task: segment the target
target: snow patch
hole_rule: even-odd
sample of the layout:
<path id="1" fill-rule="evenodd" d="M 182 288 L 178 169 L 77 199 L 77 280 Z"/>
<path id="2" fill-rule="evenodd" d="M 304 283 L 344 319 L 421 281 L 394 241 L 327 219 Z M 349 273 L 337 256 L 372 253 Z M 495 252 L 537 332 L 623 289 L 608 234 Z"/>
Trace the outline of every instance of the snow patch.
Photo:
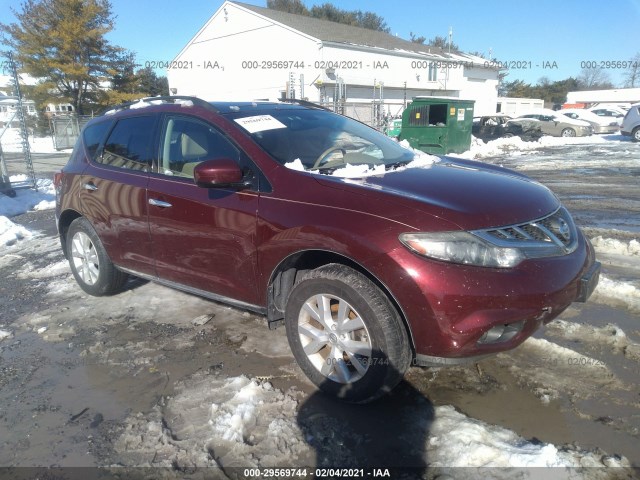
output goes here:
<path id="1" fill-rule="evenodd" d="M 13 333 L 11 331 L 0 329 L 0 341 L 1 341 L 7 338 L 11 338 L 13 335 Z"/>
<path id="2" fill-rule="evenodd" d="M 136 459 L 141 457 L 149 459 L 147 466 L 168 466 L 195 467 L 209 466 L 230 467 L 278 467 L 284 465 L 295 465 L 297 457 L 308 447 L 296 420 L 298 402 L 293 393 L 284 393 L 267 383 L 262 383 L 244 376 L 223 378 L 198 373 L 178 386 L 176 395 L 168 399 L 161 418 L 158 414 L 151 423 L 139 422 L 136 415 L 127 421 L 127 428 L 114 445 L 125 463 L 132 461 L 140 466 Z"/>
<path id="3" fill-rule="evenodd" d="M 604 361 L 587 356 L 544 339 L 530 337 L 518 348 L 508 353 L 499 354 L 496 359 L 504 366 L 518 379 L 519 383 L 535 392 L 542 401 L 546 403 L 552 399 L 560 398 L 561 394 L 573 398 L 589 398 L 597 394 L 600 389 L 615 390 L 625 390 L 626 386 L 609 369 Z"/>
<path id="4" fill-rule="evenodd" d="M 343 167 L 337 169 L 330 174 L 332 176 L 349 179 L 356 178 L 361 178 L 374 175 L 382 175 L 412 168 L 429 168 L 441 160 L 440 158 L 412 148 L 407 140 L 403 140 L 398 144 L 414 153 L 414 159 L 405 166 L 400 167 L 387 171 L 385 165 L 353 164 L 347 164 Z M 285 167 L 298 171 L 307 171 L 299 158 L 287 163 L 286 162 Z M 320 174 L 320 172 L 311 171 L 308 173 L 316 173 Z"/>
<path id="5" fill-rule="evenodd" d="M 625 281 L 615 280 L 601 274 L 598 285 L 594 293 L 594 299 L 606 302 L 612 300 L 618 303 L 622 303 L 632 310 L 640 311 L 640 289 L 634 284 Z"/>
<path id="6" fill-rule="evenodd" d="M 9 217 L 21 214 L 33 209 L 41 210 L 55 208 L 55 190 L 52 180 L 48 179 L 36 179 L 37 191 L 30 189 L 17 189 L 14 199 L 4 195 L 0 195 L 0 215 Z M 27 175 L 16 175 L 9 178 L 12 183 L 28 181 Z"/>
<path id="7" fill-rule="evenodd" d="M 294 160 L 294 161 L 286 163 L 285 166 L 286 167 L 293 170 L 300 171 L 305 171 L 305 167 L 304 166 L 299 158 L 298 158 Z"/>
<path id="8" fill-rule="evenodd" d="M 599 455 L 577 450 L 560 451 L 554 444 L 529 441 L 502 427 L 488 424 L 468 417 L 458 412 L 451 406 L 440 406 L 435 408 L 435 419 L 430 429 L 430 436 L 428 442 L 428 455 L 431 467 L 563 467 L 604 466 Z M 479 472 L 468 472 L 473 476 Z"/>
<path id="9" fill-rule="evenodd" d="M 625 347 L 631 343 L 625 332 L 619 326 L 612 324 L 608 324 L 602 327 L 597 327 L 592 325 L 579 323 L 560 319 L 556 319 L 545 327 L 545 333 L 559 337 L 572 342 L 582 342 L 586 344 L 591 344 L 608 345 L 612 347 L 617 351 L 622 351 Z"/>
<path id="10" fill-rule="evenodd" d="M 0 216 L 0 252 L 7 247 L 14 245 L 18 241 L 31 237 L 32 234 L 25 228 L 12 222 L 5 216 Z M 1 208 L 2 197 L 0 195 L 0 206 Z"/>
<path id="11" fill-rule="evenodd" d="M 22 140 L 20 136 L 20 130 L 17 128 L 8 128 L 5 132 L 1 140 L 2 144 L 2 148 L 5 153 L 11 152 L 13 153 L 17 152 L 22 153 Z M 29 135 L 30 152 L 35 153 L 59 153 L 54 146 L 53 139 L 50 137 L 36 137 Z"/>
<path id="12" fill-rule="evenodd" d="M 604 236 L 598 236 L 590 240 L 598 253 L 609 254 L 615 254 L 629 256 L 636 256 L 640 257 L 640 241 L 633 239 L 627 242 L 616 239 L 603 237 Z"/>
<path id="13" fill-rule="evenodd" d="M 376 175 L 383 175 L 386 173 L 386 169 L 384 165 L 371 166 L 369 165 L 355 165 L 347 164 L 345 167 L 337 169 L 332 173 L 332 177 L 333 176 L 344 178 L 359 178 L 367 176 Z"/>

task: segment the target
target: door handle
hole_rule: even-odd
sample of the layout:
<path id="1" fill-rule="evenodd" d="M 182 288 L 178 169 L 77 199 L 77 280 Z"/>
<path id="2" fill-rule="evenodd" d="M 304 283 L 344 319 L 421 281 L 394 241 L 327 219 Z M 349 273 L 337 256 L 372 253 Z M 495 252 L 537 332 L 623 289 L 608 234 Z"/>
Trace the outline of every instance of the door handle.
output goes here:
<path id="1" fill-rule="evenodd" d="M 163 208 L 167 208 L 172 207 L 172 204 L 160 200 L 154 199 L 149 199 L 148 203 L 151 205 Z"/>
<path id="2" fill-rule="evenodd" d="M 98 187 L 96 186 L 91 182 L 87 183 L 86 182 L 83 186 L 84 189 L 88 191 L 94 191 L 98 190 Z"/>

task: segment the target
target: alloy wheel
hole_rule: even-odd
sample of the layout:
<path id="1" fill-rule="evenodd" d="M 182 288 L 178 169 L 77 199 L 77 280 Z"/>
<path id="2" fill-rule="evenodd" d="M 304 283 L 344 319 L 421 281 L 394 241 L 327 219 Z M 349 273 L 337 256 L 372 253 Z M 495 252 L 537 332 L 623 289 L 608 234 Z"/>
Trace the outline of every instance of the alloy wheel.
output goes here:
<path id="1" fill-rule="evenodd" d="M 298 318 L 298 332 L 304 352 L 312 365 L 326 377 L 336 382 L 344 384 L 355 382 L 365 375 L 372 360 L 372 345 L 370 336 L 364 321 L 355 309 L 345 300 L 336 296 L 324 294 L 318 294 L 307 299 L 304 303 Z"/>
<path id="2" fill-rule="evenodd" d="M 95 247 L 89 236 L 85 233 L 80 231 L 73 236 L 71 248 L 71 255 L 73 264 L 78 275 L 85 284 L 89 285 L 94 285 L 98 279 L 99 273 L 99 258 Z"/>

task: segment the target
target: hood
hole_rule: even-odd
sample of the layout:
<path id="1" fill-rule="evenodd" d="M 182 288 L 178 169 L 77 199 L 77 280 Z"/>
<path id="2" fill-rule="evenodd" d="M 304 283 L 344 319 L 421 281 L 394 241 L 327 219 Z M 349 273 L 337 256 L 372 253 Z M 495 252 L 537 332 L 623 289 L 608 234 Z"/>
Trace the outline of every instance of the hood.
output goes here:
<path id="1" fill-rule="evenodd" d="M 359 193 L 370 196 L 371 212 L 391 216 L 394 209 L 379 202 L 393 201 L 397 208 L 412 208 L 446 220 L 465 230 L 470 230 L 505 226 L 537 219 L 557 209 L 561 203 L 549 189 L 523 175 L 498 167 L 486 165 L 476 162 L 445 159 L 429 168 L 417 168 L 403 169 L 357 179 L 344 179 L 327 176 L 316 177 L 323 185 L 344 189 L 358 189 Z M 417 215 L 412 224 L 416 229 L 428 229 L 429 217 Z"/>

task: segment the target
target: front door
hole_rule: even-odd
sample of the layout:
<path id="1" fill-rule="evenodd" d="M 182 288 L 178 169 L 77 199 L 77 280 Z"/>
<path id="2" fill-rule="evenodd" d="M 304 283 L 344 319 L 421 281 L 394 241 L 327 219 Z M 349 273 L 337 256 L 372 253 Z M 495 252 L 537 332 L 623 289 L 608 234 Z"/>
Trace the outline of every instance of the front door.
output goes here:
<path id="1" fill-rule="evenodd" d="M 170 115 L 164 118 L 157 171 L 150 176 L 148 191 L 149 224 L 157 273 L 160 278 L 252 304 L 256 304 L 256 230 L 258 197 L 258 187 L 239 191 L 229 188 L 203 188 L 196 185 L 193 176 L 193 170 L 199 162 L 217 158 L 229 158 L 238 162 L 245 169 L 242 152 L 215 127 L 198 119 L 184 115 Z"/>

